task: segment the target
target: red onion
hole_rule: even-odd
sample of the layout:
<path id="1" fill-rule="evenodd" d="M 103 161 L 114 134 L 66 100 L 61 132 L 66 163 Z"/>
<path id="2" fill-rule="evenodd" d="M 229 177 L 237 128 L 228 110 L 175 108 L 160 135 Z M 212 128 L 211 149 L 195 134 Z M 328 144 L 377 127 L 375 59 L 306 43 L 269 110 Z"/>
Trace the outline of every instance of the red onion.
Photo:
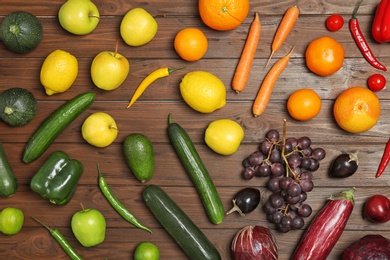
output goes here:
<path id="1" fill-rule="evenodd" d="M 235 236 L 232 242 L 231 248 L 233 257 L 234 260 L 269 260 L 278 259 L 278 253 L 277 248 L 276 241 L 273 235 L 269 229 L 261 226 L 247 226 L 240 230 Z"/>
<path id="2" fill-rule="evenodd" d="M 342 260 L 350 260 L 355 259 L 353 260 L 371 259 L 382 260 L 390 258 L 390 240 L 380 235 L 366 235 L 357 241 L 353 243 L 344 250 L 343 256 Z"/>

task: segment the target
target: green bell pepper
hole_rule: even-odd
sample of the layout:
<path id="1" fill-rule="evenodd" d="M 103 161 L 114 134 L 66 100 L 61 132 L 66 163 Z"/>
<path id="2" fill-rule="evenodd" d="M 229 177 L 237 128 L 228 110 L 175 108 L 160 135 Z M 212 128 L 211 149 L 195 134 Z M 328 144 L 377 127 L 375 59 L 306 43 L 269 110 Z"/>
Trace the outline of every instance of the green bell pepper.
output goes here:
<path id="1" fill-rule="evenodd" d="M 84 168 L 81 162 L 77 160 L 71 159 L 69 157 L 64 151 L 56 151 L 49 156 L 49 157 L 37 171 L 31 180 L 30 185 L 31 189 L 45 199 L 50 201 L 51 203 L 59 205 L 65 205 L 70 201 L 74 194 L 79 180 L 83 172 Z"/>

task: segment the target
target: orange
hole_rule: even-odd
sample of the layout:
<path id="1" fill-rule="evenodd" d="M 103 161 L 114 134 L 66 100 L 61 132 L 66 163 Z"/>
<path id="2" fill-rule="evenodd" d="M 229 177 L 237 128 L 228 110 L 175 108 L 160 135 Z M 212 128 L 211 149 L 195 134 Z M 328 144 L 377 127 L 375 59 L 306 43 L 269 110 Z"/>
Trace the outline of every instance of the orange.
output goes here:
<path id="1" fill-rule="evenodd" d="M 368 130 L 374 126 L 377 122 L 380 116 L 380 102 L 378 98 L 375 93 L 368 89 L 363 87 L 358 86 L 354 86 L 345 90 L 339 95 L 335 101 L 333 109 L 334 116 L 337 123 L 341 128 L 348 132 L 353 133 L 360 133 Z"/>
<path id="2" fill-rule="evenodd" d="M 208 47 L 208 41 L 204 33 L 200 29 L 194 28 L 185 28 L 178 32 L 174 40 L 174 47 L 178 55 L 183 59 L 187 61 L 196 61 L 200 59 L 204 56 L 207 51 Z"/>
<path id="3" fill-rule="evenodd" d="M 231 30 L 237 28 L 246 18 L 248 14 L 250 5 L 249 0 L 199 0 L 198 5 L 199 13 L 203 22 L 208 26 L 213 29 L 222 31 Z"/>
<path id="4" fill-rule="evenodd" d="M 315 117 L 319 112 L 321 108 L 322 104 L 321 98 L 319 96 L 314 90 L 306 88 L 297 90 L 292 93 L 288 99 L 287 104 L 287 108 L 289 113 L 293 118 L 297 120 L 304 121 L 309 120 Z"/>
<path id="5" fill-rule="evenodd" d="M 331 75 L 336 72 L 342 67 L 344 59 L 345 54 L 343 46 L 338 42 L 334 39 L 328 36 L 323 36 L 312 41 L 309 45 L 306 50 L 306 64 L 310 70 L 318 75 L 323 76 L 327 76 Z"/>

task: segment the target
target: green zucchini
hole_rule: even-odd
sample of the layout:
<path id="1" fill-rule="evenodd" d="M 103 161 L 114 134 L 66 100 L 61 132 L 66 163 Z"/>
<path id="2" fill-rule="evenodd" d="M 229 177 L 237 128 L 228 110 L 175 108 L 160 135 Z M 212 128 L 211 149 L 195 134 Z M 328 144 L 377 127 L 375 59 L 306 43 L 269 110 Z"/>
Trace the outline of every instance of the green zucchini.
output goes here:
<path id="1" fill-rule="evenodd" d="M 18 188 L 18 184 L 17 179 L 11 166 L 6 155 L 5 151 L 1 142 L 0 143 L 0 196 L 3 197 L 10 197 L 15 194 Z"/>
<path id="2" fill-rule="evenodd" d="M 213 260 L 222 259 L 218 251 L 215 247 L 204 234 L 185 213 L 166 192 L 156 185 L 148 185 L 143 191 L 143 199 L 145 203 L 155 217 L 186 254 L 191 259 Z"/>
<path id="3" fill-rule="evenodd" d="M 217 224 L 222 222 L 225 214 L 222 202 L 210 175 L 200 157 L 192 141 L 185 130 L 177 123 L 172 123 L 172 115 L 169 113 L 169 122 L 168 133 L 170 141 L 174 149 L 195 187 L 202 202 L 208 216 L 212 223 Z"/>
<path id="4" fill-rule="evenodd" d="M 54 141 L 71 122 L 72 122 L 94 102 L 96 94 L 91 92 L 86 92 L 81 94 L 80 94 L 62 105 L 46 118 L 34 133 L 27 144 L 24 151 L 23 156 L 23 162 L 29 163 L 39 158 Z"/>

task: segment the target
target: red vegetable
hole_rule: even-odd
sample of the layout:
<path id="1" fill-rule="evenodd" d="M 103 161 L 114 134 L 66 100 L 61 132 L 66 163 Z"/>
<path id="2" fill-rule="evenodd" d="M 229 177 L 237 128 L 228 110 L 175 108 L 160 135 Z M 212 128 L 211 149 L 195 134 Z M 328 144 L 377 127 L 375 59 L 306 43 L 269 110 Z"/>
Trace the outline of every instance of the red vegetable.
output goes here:
<path id="1" fill-rule="evenodd" d="M 373 74 L 368 78 L 367 83 L 367 84 L 370 89 L 370 90 L 375 91 L 373 92 L 379 91 L 385 88 L 386 86 L 386 78 L 381 74 L 375 73 L 377 74 Z"/>
<path id="2" fill-rule="evenodd" d="M 390 201 L 386 196 L 379 194 L 371 196 L 369 199 L 367 199 L 364 205 L 364 209 L 363 212 L 364 218 L 365 218 L 373 222 L 380 223 L 384 223 L 389 221 L 390 219 Z"/>
<path id="3" fill-rule="evenodd" d="M 232 252 L 233 260 L 260 260 L 264 259 L 269 260 L 274 260 L 278 259 L 278 253 L 277 248 L 276 241 L 273 235 L 269 229 L 261 226 L 246 226 L 237 233 L 234 238 L 232 242 L 231 248 Z"/>
<path id="4" fill-rule="evenodd" d="M 326 26 L 328 30 L 334 32 L 339 30 L 343 27 L 344 23 L 344 20 L 342 16 L 338 14 L 333 14 L 327 18 L 326 22 Z"/>
<path id="5" fill-rule="evenodd" d="M 390 160 L 390 138 L 386 145 L 383 155 L 376 174 L 376 178 L 380 177 L 386 168 Z"/>
<path id="6" fill-rule="evenodd" d="M 357 17 L 357 12 L 363 0 L 361 0 L 359 4 L 356 8 L 354 12 L 352 17 L 349 22 L 349 28 L 350 30 L 354 40 L 364 57 L 372 66 L 378 69 L 385 71 L 387 71 L 387 68 L 378 61 L 374 55 L 369 47 L 365 38 L 361 31 L 359 23 Z"/>
<path id="7" fill-rule="evenodd" d="M 341 235 L 353 210 L 354 204 L 354 188 L 340 193 L 334 196 L 331 196 L 324 207 L 316 215 L 309 224 L 296 248 L 291 260 L 300 260 L 315 259 L 317 260 L 326 259 L 337 242 Z"/>
<path id="8" fill-rule="evenodd" d="M 390 259 L 390 240 L 380 235 L 366 235 L 346 248 L 344 251 L 342 260 L 349 260 L 372 259 L 378 259 L 376 260 L 385 259 Z"/>
<path id="9" fill-rule="evenodd" d="M 378 4 L 377 8 L 373 23 L 372 30 L 372 34 L 374 38 L 377 42 L 382 43 L 389 42 L 390 40 L 390 1 L 388 0 L 383 0 Z"/>

